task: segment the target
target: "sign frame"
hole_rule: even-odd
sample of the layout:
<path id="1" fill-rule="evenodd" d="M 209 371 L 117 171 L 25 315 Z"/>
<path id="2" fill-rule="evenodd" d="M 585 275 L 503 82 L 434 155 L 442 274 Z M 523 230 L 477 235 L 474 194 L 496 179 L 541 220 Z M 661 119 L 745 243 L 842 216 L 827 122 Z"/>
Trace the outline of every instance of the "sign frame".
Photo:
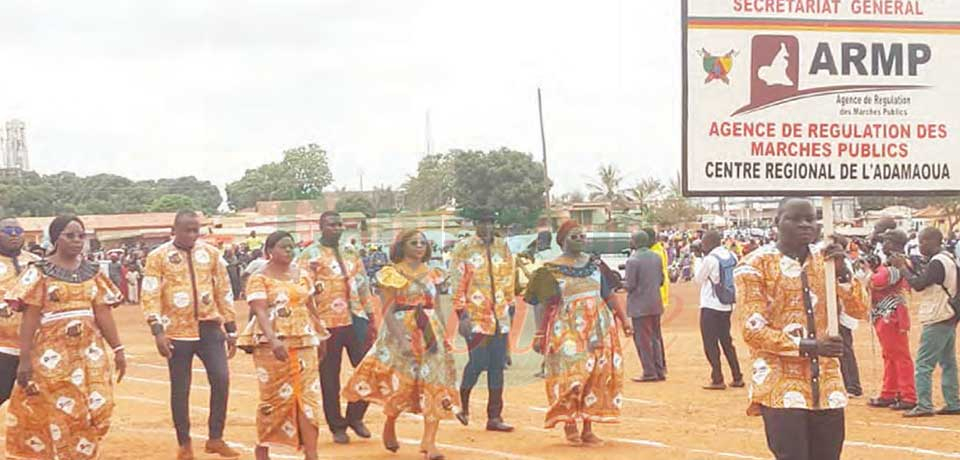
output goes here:
<path id="1" fill-rule="evenodd" d="M 912 190 L 901 191 L 888 189 L 838 190 L 820 189 L 791 190 L 778 188 L 765 190 L 724 190 L 720 189 L 700 190 L 695 191 L 690 189 L 689 178 L 690 173 L 688 135 L 689 131 L 689 53 L 688 46 L 689 0 L 681 0 L 681 69 L 682 73 L 681 94 L 682 107 L 681 116 L 681 189 L 683 197 L 781 197 L 796 196 L 800 197 L 817 196 L 855 197 L 864 196 L 896 196 L 913 197 L 920 196 L 927 197 L 960 195 L 960 189 Z M 953 174 L 960 174 L 959 170 Z"/>

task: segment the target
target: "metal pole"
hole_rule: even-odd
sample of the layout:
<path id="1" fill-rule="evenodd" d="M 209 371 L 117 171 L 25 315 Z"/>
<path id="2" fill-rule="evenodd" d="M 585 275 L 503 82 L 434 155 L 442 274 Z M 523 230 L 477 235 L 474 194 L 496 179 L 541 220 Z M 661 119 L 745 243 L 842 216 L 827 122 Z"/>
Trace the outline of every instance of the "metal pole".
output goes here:
<path id="1" fill-rule="evenodd" d="M 542 155 L 544 171 L 545 199 L 545 209 L 547 216 L 547 223 L 550 230 L 553 231 L 552 213 L 550 201 L 550 194 L 551 184 L 549 178 L 548 171 L 547 152 L 543 119 L 541 90 L 538 86 L 537 92 L 539 119 L 540 125 L 542 148 Z"/>

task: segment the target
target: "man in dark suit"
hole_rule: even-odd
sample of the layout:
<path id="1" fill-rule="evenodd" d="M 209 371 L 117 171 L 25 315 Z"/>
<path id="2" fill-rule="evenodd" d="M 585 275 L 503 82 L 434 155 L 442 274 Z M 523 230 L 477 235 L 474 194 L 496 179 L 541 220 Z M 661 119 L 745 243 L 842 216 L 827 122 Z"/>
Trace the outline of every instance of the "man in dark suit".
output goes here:
<path id="1" fill-rule="evenodd" d="M 641 231 L 633 235 L 631 243 L 636 251 L 626 262 L 626 271 L 625 284 L 628 294 L 628 305 L 627 312 L 633 323 L 635 345 L 643 368 L 643 376 L 631 379 L 636 382 L 649 382 L 665 380 L 665 363 L 660 320 L 664 310 L 660 289 L 664 282 L 663 267 L 661 257 L 649 249 L 652 243 L 647 233 Z"/>

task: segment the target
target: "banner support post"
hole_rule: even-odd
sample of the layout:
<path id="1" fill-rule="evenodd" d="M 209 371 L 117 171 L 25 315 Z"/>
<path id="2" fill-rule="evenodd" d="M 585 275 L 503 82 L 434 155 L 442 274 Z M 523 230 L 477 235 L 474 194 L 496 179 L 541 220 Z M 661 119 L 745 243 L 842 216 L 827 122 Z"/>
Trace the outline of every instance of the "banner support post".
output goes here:
<path id="1" fill-rule="evenodd" d="M 832 260 L 827 260 L 825 263 L 825 274 L 827 310 L 827 332 L 829 336 L 839 336 L 839 322 L 836 277 L 836 267 Z M 824 196 L 822 200 L 823 239 L 824 247 L 835 242 L 834 237 L 834 223 L 833 200 L 832 196 Z"/>

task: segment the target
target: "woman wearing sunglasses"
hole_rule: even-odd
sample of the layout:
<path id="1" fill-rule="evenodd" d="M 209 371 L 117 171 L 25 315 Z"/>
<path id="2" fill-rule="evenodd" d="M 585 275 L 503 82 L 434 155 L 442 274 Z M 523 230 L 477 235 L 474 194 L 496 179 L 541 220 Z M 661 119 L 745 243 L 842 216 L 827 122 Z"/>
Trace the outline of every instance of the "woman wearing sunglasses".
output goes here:
<path id="1" fill-rule="evenodd" d="M 6 402 L 9 398 L 13 389 L 19 364 L 19 334 L 21 315 L 16 313 L 10 305 L 2 301 L 4 294 L 15 286 L 21 273 L 32 263 L 40 258 L 29 252 L 23 251 L 24 241 L 23 235 L 24 231 L 16 219 L 7 218 L 0 220 L 0 404 Z"/>
<path id="2" fill-rule="evenodd" d="M 619 319 L 625 335 L 632 335 L 630 324 L 622 308 L 612 309 L 606 301 L 611 291 L 597 264 L 583 251 L 586 235 L 575 221 L 566 221 L 557 232 L 557 241 L 564 253 L 535 272 L 526 289 L 525 300 L 530 304 L 543 306 L 541 315 L 537 319 L 537 332 L 534 339 L 534 350 L 545 355 L 544 361 L 549 408 L 545 416 L 545 428 L 551 428 L 563 423 L 567 441 L 573 444 L 596 445 L 603 443 L 593 431 L 593 423 L 617 423 L 623 401 L 622 390 L 624 367 L 622 352 L 615 319 Z M 582 422 L 582 432 L 578 427 L 578 422 Z"/>
<path id="3" fill-rule="evenodd" d="M 445 320 L 437 303 L 438 293 L 436 286 L 444 281 L 442 270 L 429 268 L 426 264 L 431 258 L 431 248 L 423 233 L 418 230 L 407 230 L 399 235 L 390 252 L 391 263 L 379 271 L 376 276 L 383 292 L 386 309 L 384 320 L 386 327 L 381 329 L 377 340 L 342 391 L 344 397 L 350 401 L 362 400 L 383 405 L 386 419 L 382 437 L 385 449 L 395 452 L 399 449 L 395 424 L 400 414 L 404 412 L 423 414 L 425 431 L 419 448 L 428 460 L 441 460 L 445 457 L 437 450 L 436 439 L 440 419 L 454 417 L 460 406 L 459 392 L 456 387 L 456 371 L 450 342 L 444 336 Z"/>
<path id="4" fill-rule="evenodd" d="M 23 313 L 20 346 L 21 357 L 15 389 L 7 412 L 6 453 L 8 458 L 33 459 L 60 459 L 100 458 L 101 441 L 108 431 L 113 410 L 113 375 L 120 382 L 126 370 L 125 357 L 111 310 L 122 301 L 119 291 L 95 264 L 87 262 L 82 256 L 85 234 L 83 223 L 75 216 L 57 216 L 49 226 L 49 236 L 55 247 L 48 257 L 25 270 L 14 288 L 6 294 L 7 302 Z"/>

